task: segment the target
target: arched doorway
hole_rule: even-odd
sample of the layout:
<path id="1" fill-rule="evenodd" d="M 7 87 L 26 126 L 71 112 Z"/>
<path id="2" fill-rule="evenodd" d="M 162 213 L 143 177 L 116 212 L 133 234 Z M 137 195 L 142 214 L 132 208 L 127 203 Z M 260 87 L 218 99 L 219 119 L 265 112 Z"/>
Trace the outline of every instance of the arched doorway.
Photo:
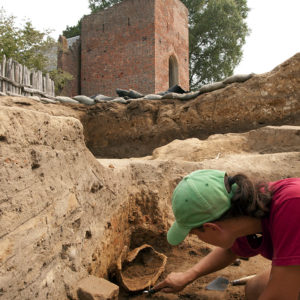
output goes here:
<path id="1" fill-rule="evenodd" d="M 177 84 L 178 84 L 178 63 L 176 58 L 173 54 L 169 59 L 169 87 L 171 87 Z"/>

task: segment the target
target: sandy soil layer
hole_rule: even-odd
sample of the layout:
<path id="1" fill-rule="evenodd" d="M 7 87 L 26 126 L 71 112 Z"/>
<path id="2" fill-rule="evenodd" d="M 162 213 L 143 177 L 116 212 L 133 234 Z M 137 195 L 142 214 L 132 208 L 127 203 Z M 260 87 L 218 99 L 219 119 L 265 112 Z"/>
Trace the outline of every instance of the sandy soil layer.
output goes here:
<path id="1" fill-rule="evenodd" d="M 226 290 L 222 292 L 206 290 L 205 288 L 207 284 L 219 276 L 225 277 L 231 281 L 246 276 L 256 274 L 263 271 L 270 266 L 270 261 L 267 260 L 260 256 L 259 256 L 248 259 L 248 261 L 242 260 L 239 266 L 231 265 L 224 269 L 209 275 L 202 277 L 195 281 L 178 294 L 168 294 L 159 292 L 151 296 L 152 299 L 163 300 L 188 299 L 205 299 L 209 300 L 224 299 L 244 299 L 244 286 L 233 286 L 229 284 Z M 157 250 L 159 250 L 168 257 L 166 268 L 160 279 L 161 280 L 167 276 L 171 272 L 180 272 L 186 270 L 198 261 L 214 248 L 192 237 L 190 237 L 182 244 L 175 247 L 171 247 L 164 241 L 159 242 L 159 238 L 153 241 Z M 121 289 L 119 298 L 120 300 L 131 299 L 137 300 L 151 298 L 142 293 L 132 294 L 127 293 L 122 289 Z"/>

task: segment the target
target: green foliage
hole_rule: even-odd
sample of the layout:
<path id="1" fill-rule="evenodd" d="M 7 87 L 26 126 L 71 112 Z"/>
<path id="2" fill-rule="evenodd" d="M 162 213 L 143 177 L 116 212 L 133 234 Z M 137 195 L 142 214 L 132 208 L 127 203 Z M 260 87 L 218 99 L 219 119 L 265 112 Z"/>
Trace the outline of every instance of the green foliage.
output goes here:
<path id="1" fill-rule="evenodd" d="M 92 13 L 108 8 L 112 6 L 121 2 L 123 1 L 121 0 L 89 0 L 89 8 L 91 9 Z"/>
<path id="2" fill-rule="evenodd" d="M 240 62 L 242 55 L 242 47 L 245 43 L 245 38 L 249 32 L 249 30 L 245 21 L 249 10 L 247 6 L 247 0 L 182 0 L 189 10 L 189 33 L 190 43 L 189 47 L 190 63 L 190 85 L 192 89 L 198 88 L 203 84 L 220 80 L 231 75 L 235 67 Z"/>
<path id="3" fill-rule="evenodd" d="M 7 16 L 5 11 L 1 8 L 0 13 L 0 58 L 4 55 L 9 58 L 12 58 L 21 64 L 25 65 L 29 68 L 45 71 L 48 66 L 48 59 L 44 53 L 50 48 L 56 46 L 56 42 L 48 34 L 52 31 L 47 30 L 43 32 L 36 30 L 32 25 L 31 21 L 27 21 L 21 29 L 15 25 L 15 16 Z"/>
<path id="4" fill-rule="evenodd" d="M 247 17 L 249 9 L 247 5 L 247 0 L 180 0 L 185 4 L 189 11 L 189 46 L 190 68 L 190 83 L 191 89 L 197 89 L 203 84 L 221 80 L 226 77 L 232 75 L 234 69 L 239 63 L 242 57 L 242 47 L 245 43 L 245 38 L 249 32 L 249 30 L 245 21 Z M 94 12 L 108 8 L 122 1 L 123 0 L 89 0 L 89 8 Z"/>
<path id="5" fill-rule="evenodd" d="M 3 8 L 0 11 L 0 60 L 5 54 L 7 58 L 11 58 L 17 61 L 17 62 L 26 66 L 30 69 L 36 69 L 45 72 L 49 69 L 51 63 L 46 54 L 52 47 L 57 47 L 57 43 L 49 35 L 51 31 L 47 30 L 43 32 L 37 30 L 33 28 L 31 21 L 28 21 L 20 28 L 15 25 L 15 16 L 7 16 Z M 50 75 L 51 79 L 54 80 L 56 93 L 62 90 L 65 84 L 69 81 L 73 79 L 72 75 L 61 70 L 51 70 Z"/>
<path id="6" fill-rule="evenodd" d="M 77 25 L 73 26 L 67 26 L 65 30 L 63 32 L 63 36 L 66 36 L 64 37 L 69 38 L 77 36 L 81 34 L 81 25 L 83 17 L 78 21 Z"/>
<path id="7" fill-rule="evenodd" d="M 89 0 L 89 9 L 90 7 L 92 13 L 94 13 L 110 7 L 116 4 L 121 2 L 123 0 Z M 67 38 L 69 38 L 77 36 L 81 34 L 81 25 L 83 17 L 82 17 L 75 26 L 67 26 L 65 30 L 64 30 L 62 34 Z"/>
<path id="8" fill-rule="evenodd" d="M 90 7 L 92 13 L 108 8 L 122 1 L 123 0 L 89 0 L 89 9 Z M 65 30 L 64 30 L 62 34 L 67 38 L 69 38 L 77 36 L 81 34 L 81 25 L 83 17 L 82 17 L 75 26 L 67 26 Z"/>
<path id="9" fill-rule="evenodd" d="M 69 73 L 64 71 L 61 69 L 57 69 L 50 71 L 50 78 L 54 81 L 55 85 L 55 94 L 60 94 L 64 87 L 69 81 L 73 80 L 73 76 Z"/>

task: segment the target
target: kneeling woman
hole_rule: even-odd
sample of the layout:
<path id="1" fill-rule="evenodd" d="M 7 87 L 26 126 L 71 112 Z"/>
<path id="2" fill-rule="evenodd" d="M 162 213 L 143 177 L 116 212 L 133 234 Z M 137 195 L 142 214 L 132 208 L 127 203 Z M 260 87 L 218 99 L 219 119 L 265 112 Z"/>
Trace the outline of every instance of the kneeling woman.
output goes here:
<path id="1" fill-rule="evenodd" d="M 165 280 L 157 284 L 153 289 L 165 292 L 178 292 L 197 278 L 221 269 L 231 264 L 238 256 L 245 257 L 251 257 L 259 254 L 272 261 L 271 268 L 249 280 L 246 286 L 246 299 L 264 299 L 297 300 L 300 292 L 300 178 L 289 178 L 265 184 L 254 185 L 245 175 L 241 174 L 232 177 L 228 177 L 225 172 L 217 170 L 198 170 L 184 177 L 175 189 L 172 198 L 172 204 L 175 220 L 167 235 L 168 242 L 173 245 L 181 243 L 187 235 L 192 234 L 196 235 L 204 242 L 217 246 L 213 251 L 188 270 L 184 272 L 169 274 Z"/>

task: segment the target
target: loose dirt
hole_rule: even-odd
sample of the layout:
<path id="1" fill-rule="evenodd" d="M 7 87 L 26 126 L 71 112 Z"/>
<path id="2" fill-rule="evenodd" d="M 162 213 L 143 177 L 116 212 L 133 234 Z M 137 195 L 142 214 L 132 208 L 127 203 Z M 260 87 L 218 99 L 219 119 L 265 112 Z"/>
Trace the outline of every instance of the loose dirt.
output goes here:
<path id="1" fill-rule="evenodd" d="M 300 166 L 299 143 L 299 127 L 281 126 L 283 127 L 267 127 L 242 134 L 215 135 L 204 141 L 192 139 L 182 141 L 178 140 L 155 150 L 152 156 L 137 159 L 113 160 L 98 160 L 102 165 L 109 166 L 113 165 L 117 169 L 122 169 L 131 164 L 133 165 L 137 162 L 144 162 L 145 166 L 152 163 L 163 165 L 162 161 L 169 161 L 170 159 L 184 163 L 201 161 L 200 168 L 207 168 L 226 169 L 230 174 L 238 172 L 244 172 L 254 179 L 259 178 L 269 180 L 274 180 L 278 178 L 300 175 L 300 173 L 294 171 Z M 246 276 L 260 273 L 271 266 L 271 262 L 259 256 L 244 260 L 240 260 L 240 265 L 231 265 L 224 269 L 200 278 L 188 286 L 178 294 L 168 294 L 159 292 L 151 296 L 152 299 L 170 300 L 177 299 L 244 299 L 244 286 L 233 286 L 229 284 L 225 292 L 210 291 L 205 289 L 208 283 L 219 276 L 225 277 L 231 281 Z M 167 244 L 165 234 L 160 235 L 155 233 L 151 234 L 141 231 L 132 233 L 130 248 L 133 249 L 145 242 L 153 246 L 155 250 L 165 254 L 168 258 L 165 270 L 157 281 L 163 280 L 170 272 L 183 272 L 192 266 L 211 251 L 213 247 L 200 241 L 195 237 L 190 237 L 179 246 L 173 247 Z M 140 293 L 129 293 L 121 289 L 119 299 L 145 299 L 149 297 Z M 152 271 L 144 270 L 145 274 Z M 211 158 L 202 160 L 206 157 Z"/>
<path id="2" fill-rule="evenodd" d="M 270 266 L 270 261 L 267 260 L 260 256 L 259 256 L 248 259 L 248 261 L 242 259 L 239 266 L 233 265 L 214 273 L 198 279 L 184 289 L 184 290 L 177 294 L 169 294 L 158 292 L 152 296 L 148 296 L 141 293 L 129 293 L 122 289 L 121 288 L 119 298 L 120 300 L 131 299 L 137 300 L 150 298 L 164 300 L 187 299 L 200 299 L 204 300 L 223 299 L 244 299 L 244 286 L 236 286 L 228 285 L 227 289 L 223 292 L 205 290 L 205 288 L 209 282 L 219 276 L 225 277 L 231 281 L 242 277 L 258 273 L 263 271 Z M 163 280 L 170 272 L 181 272 L 186 270 L 192 266 L 211 251 L 213 247 L 198 240 L 194 237 L 187 238 L 185 242 L 178 246 L 172 247 L 168 245 L 161 237 L 157 237 L 156 241 L 152 241 L 156 250 L 165 254 L 168 258 L 165 270 L 158 281 Z"/>
<path id="3" fill-rule="evenodd" d="M 127 278 L 128 279 L 138 279 L 142 277 L 147 277 L 155 274 L 162 264 L 162 258 L 156 255 L 154 251 L 150 248 L 147 248 L 140 251 L 134 261 L 125 263 L 123 266 L 123 271 L 122 269 L 123 276 Z"/>
<path id="4" fill-rule="evenodd" d="M 100 124 L 94 127 L 81 121 L 86 112 L 81 106 L 75 109 L 69 106 L 35 103 L 30 99 L 2 97 L 0 114 L 0 182 L 1 189 L 0 210 L 0 277 L 0 295 L 4 299 L 77 299 L 77 282 L 89 275 L 101 277 L 117 283 L 117 277 L 113 269 L 125 245 L 131 250 L 144 244 L 148 244 L 168 257 L 166 267 L 158 281 L 162 280 L 171 272 L 178 272 L 186 270 L 211 251 L 212 247 L 194 238 L 189 238 L 179 246 L 171 247 L 166 240 L 166 233 L 173 220 L 171 209 L 171 194 L 179 180 L 187 174 L 197 169 L 213 168 L 227 171 L 230 176 L 242 171 L 252 179 L 275 180 L 287 177 L 300 177 L 300 128 L 296 126 L 267 127 L 239 134 L 212 135 L 206 140 L 198 139 L 176 140 L 166 145 L 167 140 L 159 140 L 160 145 L 165 144 L 151 153 L 149 146 L 144 152 L 139 149 L 148 130 L 143 127 L 137 133 L 135 128 L 146 119 L 144 114 L 130 106 L 132 114 L 127 111 L 126 120 L 133 120 L 130 127 L 125 122 L 123 127 L 111 125 L 112 120 L 121 120 L 117 104 L 109 106 L 110 111 L 115 113 L 114 119 L 104 110 L 105 118 L 101 119 L 99 114 L 93 117 L 98 120 L 107 120 L 107 134 L 99 132 Z M 197 280 L 178 294 L 165 294 L 160 292 L 153 295 L 152 299 L 244 299 L 242 286 L 230 286 L 223 292 L 206 291 L 205 286 L 219 275 L 231 280 L 258 273 L 270 266 L 270 262 L 258 256 L 246 261 L 242 260 L 240 266 L 231 266 Z M 115 148 L 124 149 L 120 138 L 111 130 L 112 126 L 120 134 L 126 129 L 135 132 L 133 142 L 128 144 L 128 156 L 133 144 L 137 153 L 145 152 L 150 156 L 130 159 L 97 159 L 86 147 L 89 141 L 86 130 L 99 133 L 102 147 L 106 147 L 107 135 L 113 136 Z M 125 271 L 130 275 L 151 273 L 154 265 L 147 260 L 139 262 L 144 269 L 132 270 L 130 265 Z M 273 110 L 276 100 L 289 98 L 278 94 L 275 98 L 254 101 L 255 107 L 252 112 L 263 111 L 257 103 L 269 102 Z M 121 288 L 119 299 L 146 299 L 141 293 L 130 294 Z M 205 116 L 201 107 L 202 99 L 195 103 L 198 113 L 193 119 L 202 121 Z M 190 113 L 192 108 L 184 107 L 179 111 L 188 113 L 184 119 L 193 124 Z M 176 135 L 176 139 L 195 136 L 187 127 L 187 136 Z M 298 113 L 296 105 L 292 97 L 290 111 Z M 163 118 L 156 128 L 167 129 Z M 281 112 L 290 110 L 278 102 Z M 205 103 L 218 107 L 215 102 L 207 99 Z M 233 109 L 234 99 L 229 106 L 231 112 L 240 110 Z M 182 114 L 173 119 L 183 121 Z M 219 93 L 213 94 L 223 101 Z M 138 136 L 143 137 L 137 145 Z M 112 152 L 112 148 L 107 147 L 107 152 Z M 153 142 L 153 137 L 149 135 L 149 140 Z M 199 128 L 192 125 L 196 132 Z M 168 108 L 162 104 L 161 109 Z M 296 99 L 298 94 L 293 92 Z M 158 120 L 162 119 L 156 114 Z"/>

